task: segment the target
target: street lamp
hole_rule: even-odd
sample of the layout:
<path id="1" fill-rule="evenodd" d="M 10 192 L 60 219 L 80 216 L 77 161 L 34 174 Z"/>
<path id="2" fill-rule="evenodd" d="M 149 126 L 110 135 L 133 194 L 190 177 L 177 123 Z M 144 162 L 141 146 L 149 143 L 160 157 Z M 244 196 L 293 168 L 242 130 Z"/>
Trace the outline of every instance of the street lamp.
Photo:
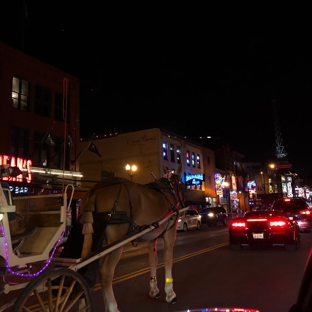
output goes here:
<path id="1" fill-rule="evenodd" d="M 262 193 L 265 194 L 265 186 L 264 179 L 264 175 L 263 171 L 260 172 L 261 176 L 262 188 Z"/>
<path id="2" fill-rule="evenodd" d="M 137 169 L 137 166 L 135 165 L 130 166 L 128 163 L 125 168 L 127 171 L 130 177 L 131 181 L 133 180 L 133 176 L 134 176 Z"/>

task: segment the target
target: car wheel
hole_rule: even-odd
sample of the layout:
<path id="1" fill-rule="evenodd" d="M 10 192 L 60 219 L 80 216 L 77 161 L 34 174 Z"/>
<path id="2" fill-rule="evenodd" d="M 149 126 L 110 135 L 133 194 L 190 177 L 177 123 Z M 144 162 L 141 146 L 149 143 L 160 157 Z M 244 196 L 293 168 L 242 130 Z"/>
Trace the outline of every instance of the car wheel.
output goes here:
<path id="1" fill-rule="evenodd" d="M 184 223 L 183 226 L 183 231 L 186 232 L 188 231 L 188 227 L 186 223 Z"/>
<path id="2" fill-rule="evenodd" d="M 199 230 L 201 226 L 201 224 L 198 220 L 197 224 L 196 229 Z"/>

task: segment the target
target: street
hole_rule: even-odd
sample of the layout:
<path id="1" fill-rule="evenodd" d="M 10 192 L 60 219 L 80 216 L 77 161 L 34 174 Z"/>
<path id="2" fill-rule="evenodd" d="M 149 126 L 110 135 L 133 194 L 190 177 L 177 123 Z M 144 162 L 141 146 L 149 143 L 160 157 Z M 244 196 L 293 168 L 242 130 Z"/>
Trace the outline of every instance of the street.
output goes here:
<path id="1" fill-rule="evenodd" d="M 120 312 L 146 312 L 180 311 L 188 309 L 219 307 L 241 307 L 258 309 L 262 312 L 287 312 L 296 300 L 305 264 L 311 247 L 312 239 L 312 233 L 303 233 L 300 247 L 298 251 L 292 252 L 285 251 L 283 247 L 251 249 L 246 247 L 241 251 L 233 251 L 229 249 L 227 238 L 229 228 L 221 226 L 213 227 L 202 226 L 201 230 L 196 230 L 185 232 L 178 232 L 174 253 L 174 263 L 173 267 L 174 289 L 177 295 L 177 302 L 174 306 L 165 302 L 164 283 L 164 270 L 162 264 L 162 241 L 159 239 L 159 268 L 157 276 L 161 297 L 157 299 L 153 299 L 148 296 L 150 278 L 146 243 L 138 243 L 136 247 L 129 244 L 124 245 L 124 252 L 115 272 L 115 278 L 113 287 Z M 99 283 L 92 294 L 95 310 L 100 312 L 103 305 Z"/>

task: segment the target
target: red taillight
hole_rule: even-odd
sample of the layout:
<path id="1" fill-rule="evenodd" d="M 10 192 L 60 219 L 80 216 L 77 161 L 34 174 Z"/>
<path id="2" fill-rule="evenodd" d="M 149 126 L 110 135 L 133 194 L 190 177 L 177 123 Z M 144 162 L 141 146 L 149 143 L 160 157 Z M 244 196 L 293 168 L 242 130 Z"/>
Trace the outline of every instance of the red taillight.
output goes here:
<path id="1" fill-rule="evenodd" d="M 241 229 L 246 227 L 246 223 L 243 221 L 233 221 L 231 225 L 232 228 L 237 229 Z"/>
<path id="2" fill-rule="evenodd" d="M 273 221 L 273 220 L 269 222 L 271 228 L 272 227 L 276 227 L 274 228 L 278 227 L 282 227 L 286 226 L 287 222 L 286 224 L 286 221 L 281 220 L 277 220 Z"/>
<path id="3" fill-rule="evenodd" d="M 292 200 L 289 198 L 284 198 L 284 200 L 283 198 L 284 202 L 290 202 Z"/>
<path id="4" fill-rule="evenodd" d="M 260 222 L 267 221 L 267 218 L 251 218 L 247 219 L 247 222 Z"/>
<path id="5" fill-rule="evenodd" d="M 303 210 L 299 211 L 300 214 L 309 215 L 311 215 L 311 210 Z"/>

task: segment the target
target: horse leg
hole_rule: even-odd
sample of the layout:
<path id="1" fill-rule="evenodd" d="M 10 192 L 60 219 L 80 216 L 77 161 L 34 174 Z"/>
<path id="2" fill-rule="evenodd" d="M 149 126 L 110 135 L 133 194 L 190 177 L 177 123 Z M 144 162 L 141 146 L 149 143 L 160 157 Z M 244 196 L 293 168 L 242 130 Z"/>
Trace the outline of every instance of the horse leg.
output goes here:
<path id="1" fill-rule="evenodd" d="M 116 300 L 114 294 L 112 284 L 114 276 L 114 273 L 116 266 L 120 259 L 122 253 L 123 247 L 121 247 L 104 256 L 100 265 L 99 273 L 101 281 L 102 291 L 103 298 L 105 307 L 105 312 L 120 312 L 118 309 Z"/>
<path id="2" fill-rule="evenodd" d="M 176 295 L 176 294 L 173 289 L 172 267 L 173 265 L 173 249 L 176 238 L 176 227 L 173 227 L 166 232 L 165 232 L 163 236 L 164 248 L 164 257 L 165 279 L 165 285 L 166 301 L 169 303 L 175 304 L 177 302 Z"/>
<path id="3" fill-rule="evenodd" d="M 149 295 L 150 297 L 158 299 L 160 297 L 159 290 L 157 286 L 157 279 L 156 275 L 158 263 L 157 246 L 157 238 L 156 240 L 148 242 L 149 256 L 150 272 L 151 276 L 150 281 L 150 288 Z"/>

